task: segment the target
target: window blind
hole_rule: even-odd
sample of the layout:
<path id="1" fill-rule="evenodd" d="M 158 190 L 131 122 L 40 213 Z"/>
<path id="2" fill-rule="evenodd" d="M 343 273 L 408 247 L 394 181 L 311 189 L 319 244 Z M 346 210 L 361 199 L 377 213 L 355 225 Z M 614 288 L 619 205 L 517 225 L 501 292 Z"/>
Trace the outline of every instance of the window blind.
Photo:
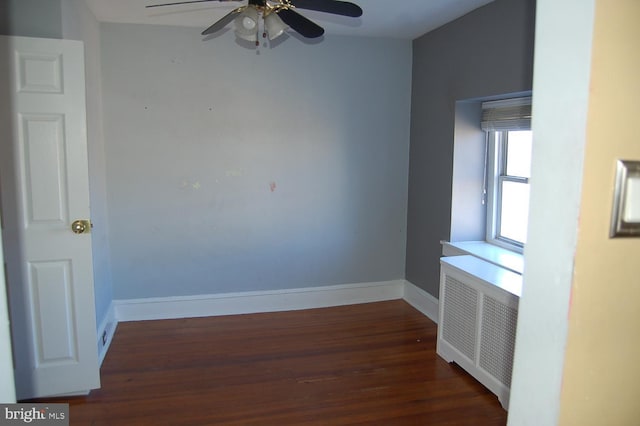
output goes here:
<path id="1" fill-rule="evenodd" d="M 483 102 L 482 107 L 481 128 L 486 131 L 528 130 L 531 130 L 531 97 L 526 97 L 522 98 L 517 98 L 501 100 Z"/>

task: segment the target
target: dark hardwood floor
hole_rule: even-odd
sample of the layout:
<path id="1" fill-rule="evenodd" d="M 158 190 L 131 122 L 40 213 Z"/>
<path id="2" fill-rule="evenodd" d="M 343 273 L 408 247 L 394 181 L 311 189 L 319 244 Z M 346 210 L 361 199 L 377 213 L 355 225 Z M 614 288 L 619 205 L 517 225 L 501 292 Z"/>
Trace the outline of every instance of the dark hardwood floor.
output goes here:
<path id="1" fill-rule="evenodd" d="M 85 397 L 68 399 L 72 425 L 385 425 L 505 425 L 507 415 L 494 395 L 454 364 L 450 365 L 436 355 L 436 325 L 403 301 L 391 301 L 368 304 L 289 312 L 172 320 L 120 323 L 102 368 L 102 388 Z"/>

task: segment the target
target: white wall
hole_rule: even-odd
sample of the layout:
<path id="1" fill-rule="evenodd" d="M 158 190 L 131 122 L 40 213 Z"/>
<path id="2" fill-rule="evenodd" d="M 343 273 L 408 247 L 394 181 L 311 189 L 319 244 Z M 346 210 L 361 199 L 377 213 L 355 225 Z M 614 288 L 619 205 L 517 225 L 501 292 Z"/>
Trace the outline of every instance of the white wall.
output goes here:
<path id="1" fill-rule="evenodd" d="M 454 139 L 451 216 L 451 228 L 449 241 L 485 240 L 486 218 L 486 206 L 483 202 L 483 194 L 485 174 L 486 144 L 486 133 L 480 128 L 481 110 L 481 101 L 458 101 L 455 105 L 455 120 Z"/>
<path id="2" fill-rule="evenodd" d="M 295 288 L 404 278 L 411 73 L 411 45 L 410 41 L 327 37 L 319 44 L 306 44 L 293 37 L 272 48 L 248 49 L 237 44 L 231 32 L 204 42 L 196 29 L 116 24 L 102 24 L 102 54 L 109 227 L 115 298 L 119 299 Z"/>
<path id="3" fill-rule="evenodd" d="M 559 411 L 571 287 L 578 230 L 590 79 L 594 0 L 574 0 L 559 2 L 552 0 L 537 0 L 532 126 L 534 138 L 528 239 L 525 251 L 525 267 L 523 293 L 520 303 L 509 419 L 509 425 L 527 425 L 544 426 L 557 424 Z"/>

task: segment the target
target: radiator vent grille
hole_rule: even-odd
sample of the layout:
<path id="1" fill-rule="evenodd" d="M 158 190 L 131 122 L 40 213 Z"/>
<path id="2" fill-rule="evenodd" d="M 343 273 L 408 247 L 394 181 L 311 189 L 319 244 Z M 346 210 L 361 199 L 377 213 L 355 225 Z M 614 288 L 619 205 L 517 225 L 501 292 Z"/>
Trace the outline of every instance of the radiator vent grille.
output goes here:
<path id="1" fill-rule="evenodd" d="M 471 360 L 475 359 L 476 337 L 476 325 L 478 298 L 478 291 L 450 276 L 446 276 L 444 290 L 444 308 L 442 338 Z"/>
<path id="2" fill-rule="evenodd" d="M 480 358 L 479 361 L 480 367 L 484 369 L 506 386 L 510 388 L 514 352 L 517 318 L 517 310 L 506 305 L 492 298 L 485 295 L 483 299 Z"/>

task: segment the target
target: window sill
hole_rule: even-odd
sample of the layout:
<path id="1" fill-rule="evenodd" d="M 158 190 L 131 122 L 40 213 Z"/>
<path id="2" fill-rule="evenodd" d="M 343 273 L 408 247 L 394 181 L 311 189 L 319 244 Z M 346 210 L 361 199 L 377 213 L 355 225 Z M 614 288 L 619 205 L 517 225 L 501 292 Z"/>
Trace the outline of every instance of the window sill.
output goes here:
<path id="1" fill-rule="evenodd" d="M 517 297 L 521 297 L 522 289 L 522 276 L 512 271 L 483 260 L 472 255 L 460 255 L 456 256 L 441 257 L 441 264 L 456 269 L 460 273 L 468 275 L 478 282 L 477 280 L 489 286 L 496 287 Z"/>
<path id="2" fill-rule="evenodd" d="M 490 244 L 485 241 L 470 241 L 454 242 L 442 241 L 443 249 L 443 255 L 447 256 L 466 255 L 470 255 L 518 274 L 522 275 L 524 268 L 524 259 L 522 254 L 494 245 Z"/>

